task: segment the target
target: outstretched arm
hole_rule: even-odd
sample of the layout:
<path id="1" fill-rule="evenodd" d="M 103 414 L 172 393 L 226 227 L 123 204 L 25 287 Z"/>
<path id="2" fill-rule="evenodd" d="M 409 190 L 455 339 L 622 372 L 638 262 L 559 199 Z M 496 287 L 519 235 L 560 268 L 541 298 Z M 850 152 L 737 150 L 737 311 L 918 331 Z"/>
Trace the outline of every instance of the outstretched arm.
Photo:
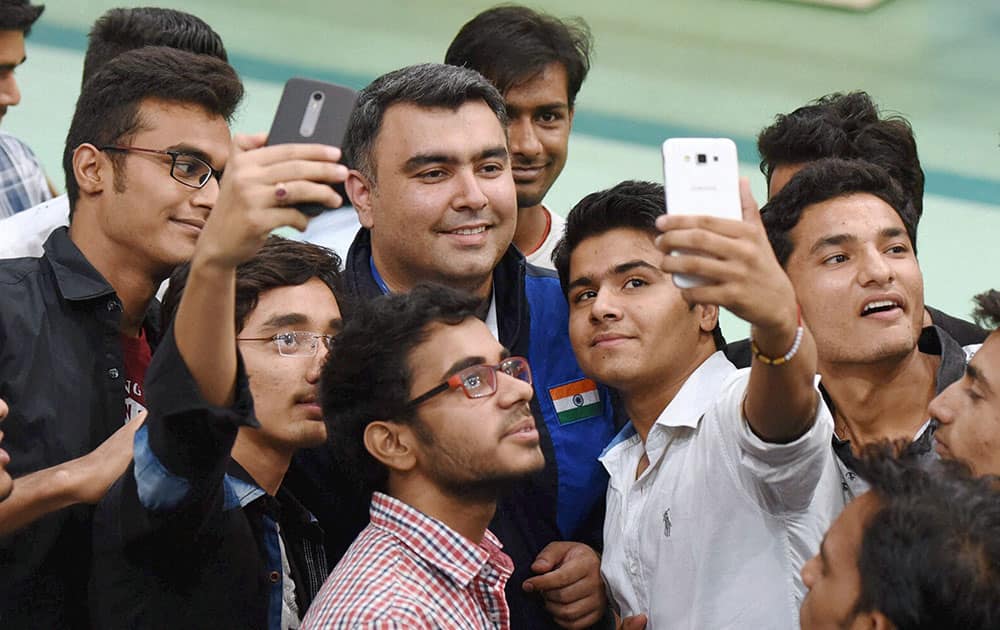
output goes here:
<path id="1" fill-rule="evenodd" d="M 704 216 L 664 215 L 657 220 L 657 226 L 663 233 L 657 238 L 657 246 L 665 252 L 684 250 L 684 254 L 664 257 L 662 268 L 669 273 L 695 274 L 708 280 L 704 286 L 682 289 L 682 294 L 689 303 L 721 305 L 751 324 L 751 337 L 756 347 L 744 404 L 744 414 L 753 432 L 766 442 L 781 443 L 793 441 L 808 431 L 814 420 L 818 394 L 814 387 L 817 359 L 815 344 L 809 330 L 802 325 L 792 284 L 777 260 L 769 243 L 747 180 L 740 178 L 743 222 Z"/>

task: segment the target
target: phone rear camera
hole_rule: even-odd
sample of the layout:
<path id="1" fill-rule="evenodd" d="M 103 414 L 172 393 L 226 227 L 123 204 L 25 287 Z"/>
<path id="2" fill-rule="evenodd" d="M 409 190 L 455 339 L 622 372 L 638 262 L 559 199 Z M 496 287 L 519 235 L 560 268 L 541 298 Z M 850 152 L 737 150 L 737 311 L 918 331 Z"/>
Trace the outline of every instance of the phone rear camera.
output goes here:
<path id="1" fill-rule="evenodd" d="M 323 94 L 320 92 L 314 92 L 312 95 L 312 99 L 316 101 L 319 101 L 323 99 Z"/>
<path id="2" fill-rule="evenodd" d="M 707 158 L 706 154 L 698 154 L 697 157 L 697 161 L 699 164 L 703 164 L 707 162 Z"/>

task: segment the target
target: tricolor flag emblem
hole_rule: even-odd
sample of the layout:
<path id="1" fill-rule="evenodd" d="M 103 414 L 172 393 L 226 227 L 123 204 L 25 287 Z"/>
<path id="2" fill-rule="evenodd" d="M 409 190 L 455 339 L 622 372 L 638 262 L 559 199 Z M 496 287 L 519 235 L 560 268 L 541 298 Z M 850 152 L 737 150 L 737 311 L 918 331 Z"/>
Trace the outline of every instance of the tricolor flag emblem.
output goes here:
<path id="1" fill-rule="evenodd" d="M 597 386 L 591 379 L 581 379 L 564 385 L 549 389 L 550 396 L 554 405 L 560 425 L 564 425 L 588 418 L 600 415 L 602 410 Z"/>

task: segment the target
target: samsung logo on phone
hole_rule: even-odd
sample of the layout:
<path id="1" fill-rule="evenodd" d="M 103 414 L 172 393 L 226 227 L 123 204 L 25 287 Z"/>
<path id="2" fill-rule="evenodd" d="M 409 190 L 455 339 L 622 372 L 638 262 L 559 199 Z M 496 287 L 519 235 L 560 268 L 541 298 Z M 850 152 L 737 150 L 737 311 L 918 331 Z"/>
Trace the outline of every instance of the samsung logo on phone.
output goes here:
<path id="1" fill-rule="evenodd" d="M 691 190 L 698 191 L 713 191 L 717 190 L 717 186 L 693 186 L 692 185 Z"/>

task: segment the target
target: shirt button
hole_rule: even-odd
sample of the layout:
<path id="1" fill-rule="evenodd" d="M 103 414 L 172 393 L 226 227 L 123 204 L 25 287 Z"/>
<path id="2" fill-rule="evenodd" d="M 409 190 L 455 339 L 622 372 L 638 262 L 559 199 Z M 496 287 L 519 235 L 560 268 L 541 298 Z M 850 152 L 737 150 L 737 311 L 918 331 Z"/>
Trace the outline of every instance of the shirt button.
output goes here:
<path id="1" fill-rule="evenodd" d="M 112 299 L 107 302 L 107 309 L 109 312 L 118 309 L 119 306 L 116 300 Z"/>
<path id="2" fill-rule="evenodd" d="M 277 583 L 280 581 L 281 577 L 280 573 L 276 571 L 272 571 L 269 575 L 268 578 L 271 583 Z"/>
<path id="3" fill-rule="evenodd" d="M 112 368 L 108 370 L 108 376 L 112 379 L 117 379 L 119 376 L 119 372 L 116 368 Z"/>

